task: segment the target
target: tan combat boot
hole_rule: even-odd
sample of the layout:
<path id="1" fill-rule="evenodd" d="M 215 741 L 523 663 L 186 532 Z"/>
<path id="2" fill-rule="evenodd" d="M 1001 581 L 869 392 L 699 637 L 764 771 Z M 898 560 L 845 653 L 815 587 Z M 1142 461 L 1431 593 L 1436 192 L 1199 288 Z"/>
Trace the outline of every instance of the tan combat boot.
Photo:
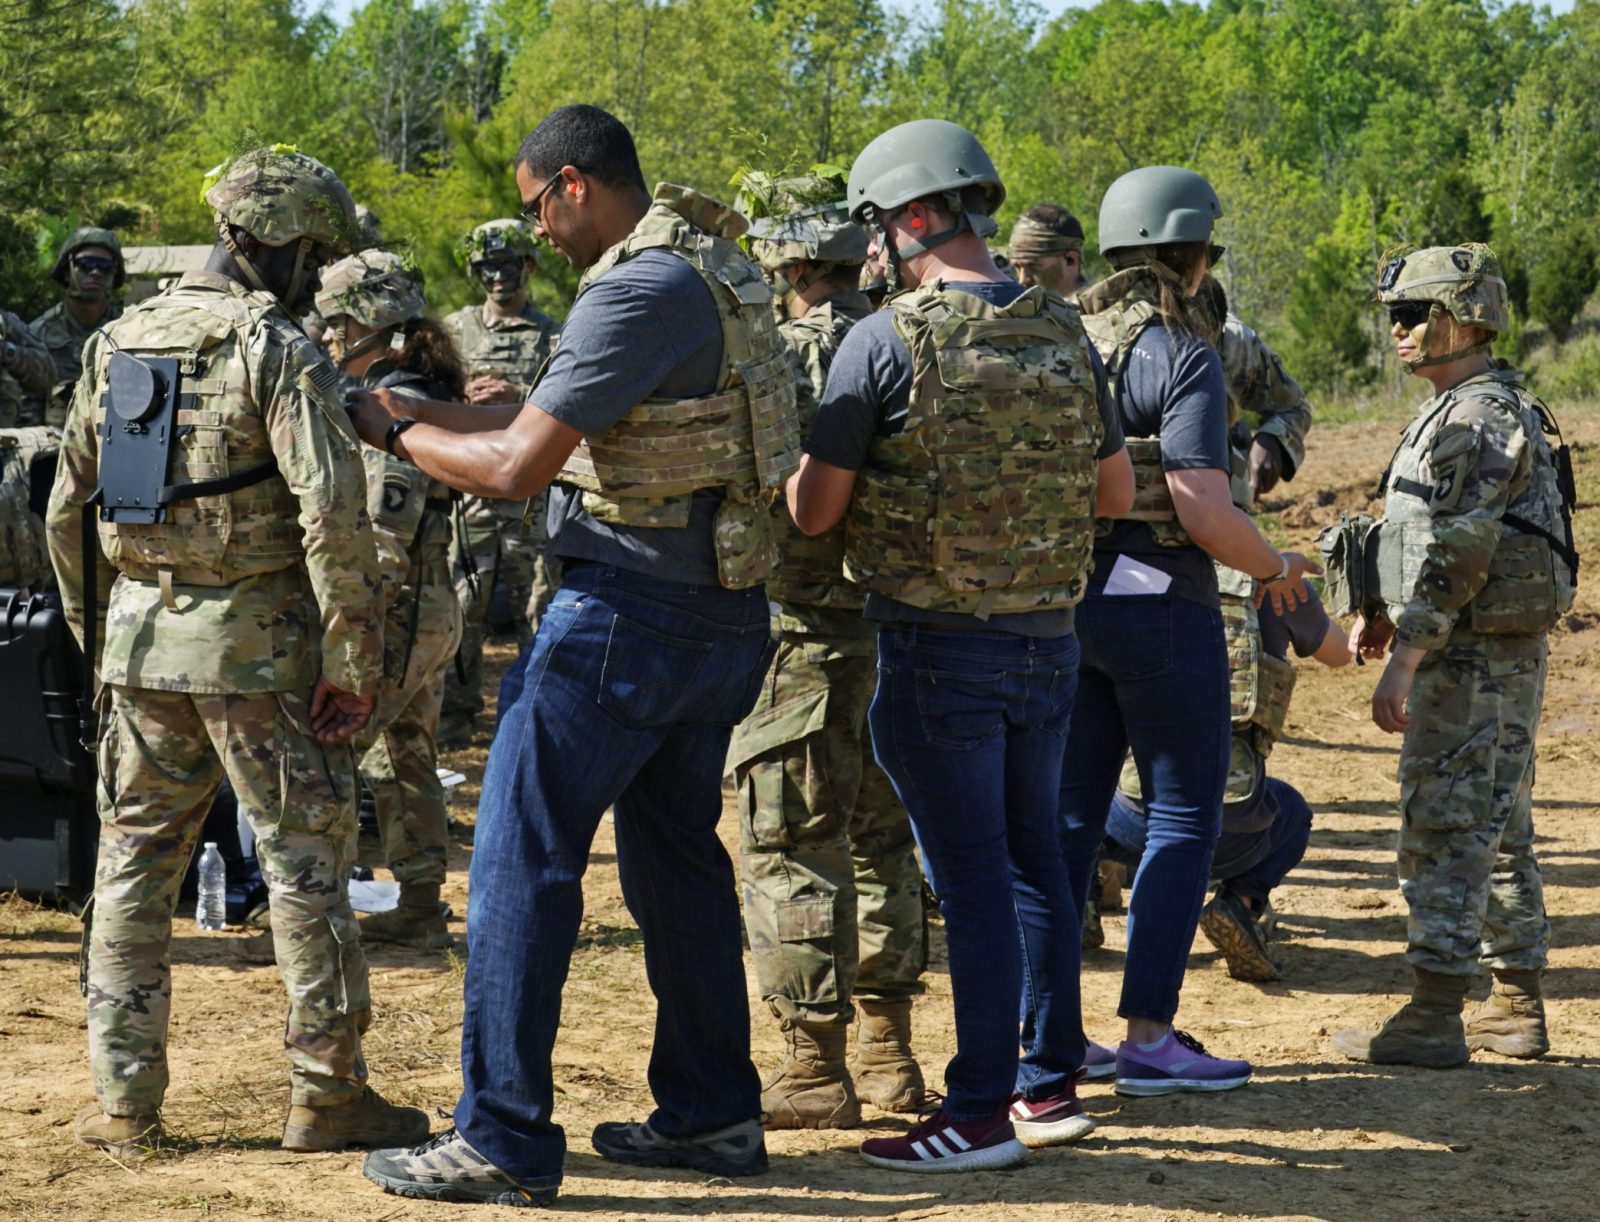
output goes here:
<path id="1" fill-rule="evenodd" d="M 1446 975 L 1415 969 L 1415 982 L 1412 1000 L 1377 1027 L 1339 1031 L 1331 1039 L 1336 1050 L 1349 1059 L 1377 1064 L 1404 1064 L 1442 1068 L 1466 1063 L 1471 1055 L 1464 1037 L 1461 1015 L 1470 978 L 1466 976 Z"/>
<path id="2" fill-rule="evenodd" d="M 442 950 L 451 947 L 452 941 L 440 903 L 440 885 L 402 884 L 397 907 L 392 910 L 362 917 L 359 922 L 360 934 L 363 941 L 388 943 L 429 950 Z"/>
<path id="3" fill-rule="evenodd" d="M 106 1151 L 114 1157 L 126 1159 L 139 1158 L 148 1154 L 162 1136 L 159 1115 L 154 1112 L 130 1116 L 117 1116 L 105 1113 L 97 1102 L 80 1111 L 75 1120 L 75 1137 L 80 1143 Z"/>
<path id="4" fill-rule="evenodd" d="M 788 1052 L 770 1080 L 764 1085 L 760 1102 L 765 1116 L 762 1124 L 769 1129 L 838 1129 L 854 1127 L 861 1122 L 860 1104 L 846 1064 L 847 1026 L 842 1022 L 827 1023 L 784 1020 L 783 1026 Z"/>
<path id="5" fill-rule="evenodd" d="M 1101 894 L 1098 906 L 1102 912 L 1116 913 L 1124 910 L 1123 890 L 1128 880 L 1128 870 L 1121 863 L 1101 858 L 1097 868 Z"/>
<path id="6" fill-rule="evenodd" d="M 858 998 L 855 1003 L 858 1010 L 856 1057 L 851 1067 L 858 1096 L 884 1110 L 901 1113 L 916 1112 L 923 1106 L 926 1092 L 922 1073 L 910 1049 L 912 1000 L 870 1000 Z"/>
<path id="7" fill-rule="evenodd" d="M 1465 1025 L 1466 1042 L 1470 1050 L 1485 1050 L 1512 1057 L 1528 1059 L 1540 1057 L 1550 1050 L 1541 987 L 1541 971 L 1496 970 L 1494 985 L 1488 998 L 1474 1009 Z"/>
<path id="8" fill-rule="evenodd" d="M 360 1096 L 348 1102 L 324 1107 L 292 1105 L 289 1110 L 282 1141 L 282 1148 L 294 1152 L 336 1151 L 354 1148 L 376 1149 L 417 1145 L 427 1139 L 429 1124 L 427 1116 L 421 1109 L 392 1105 L 368 1086 Z"/>

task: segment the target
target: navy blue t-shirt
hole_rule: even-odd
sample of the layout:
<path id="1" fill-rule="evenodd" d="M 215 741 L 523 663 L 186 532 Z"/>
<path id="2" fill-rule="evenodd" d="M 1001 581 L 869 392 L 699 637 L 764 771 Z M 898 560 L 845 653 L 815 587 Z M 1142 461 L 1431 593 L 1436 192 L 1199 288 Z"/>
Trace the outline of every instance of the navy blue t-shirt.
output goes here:
<path id="1" fill-rule="evenodd" d="M 646 397 L 687 398 L 715 392 L 723 367 L 722 327 L 710 289 L 686 261 L 664 250 L 648 250 L 620 263 L 583 289 L 562 328 L 558 349 L 528 399 L 539 409 L 591 438 L 600 435 Z M 583 507 L 581 491 L 559 481 L 551 485 L 548 524 L 553 554 L 566 558 L 597 561 L 666 580 L 715 585 L 719 583 L 712 524 L 723 496 L 718 490 L 693 493 L 688 522 L 683 527 L 637 528 L 597 521 Z"/>
<path id="2" fill-rule="evenodd" d="M 914 370 L 911 354 L 895 329 L 892 311 L 884 309 L 852 326 L 836 352 L 814 424 L 804 443 L 805 452 L 830 465 L 859 472 L 875 439 L 900 433 L 908 417 Z M 1032 636 L 1063 636 L 1073 630 L 1073 609 L 995 615 L 985 622 L 969 615 L 927 610 L 878 594 L 868 594 L 864 617 L 879 622 L 924 623 L 958 628 L 1002 630 Z M 1103 363 L 1091 349 L 1097 399 L 1105 435 L 1096 458 L 1106 458 L 1124 447 L 1122 428 L 1111 402 Z M 947 288 L 977 296 L 999 308 L 1011 304 L 1026 290 L 1016 281 L 946 283 Z"/>
<path id="3" fill-rule="evenodd" d="M 1228 473 L 1231 465 L 1228 437 L 1228 394 L 1221 360 L 1213 346 L 1194 336 L 1174 334 L 1159 319 L 1140 332 L 1119 380 L 1118 401 L 1124 432 L 1128 438 L 1160 437 L 1163 470 L 1216 469 Z M 1171 576 L 1170 593 L 1213 607 L 1221 606 L 1212 559 L 1197 546 L 1173 548 L 1158 545 L 1145 522 L 1119 521 L 1095 545 L 1095 567 L 1088 586 L 1091 592 L 1102 590 L 1118 555 L 1125 555 Z"/>

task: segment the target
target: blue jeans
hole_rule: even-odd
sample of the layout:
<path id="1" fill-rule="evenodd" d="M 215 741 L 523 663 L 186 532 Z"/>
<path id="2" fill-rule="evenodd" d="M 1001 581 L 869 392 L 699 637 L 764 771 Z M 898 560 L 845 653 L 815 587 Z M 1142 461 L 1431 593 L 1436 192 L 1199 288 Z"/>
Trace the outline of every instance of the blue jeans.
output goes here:
<path id="1" fill-rule="evenodd" d="M 1260 904 L 1266 902 L 1271 892 L 1303 858 L 1310 839 L 1312 812 L 1302 795 L 1287 782 L 1269 776 L 1265 781 L 1268 799 L 1276 806 L 1272 824 L 1262 831 L 1242 833 L 1221 832 L 1210 868 L 1211 879 Z M 1106 827 L 1105 857 L 1133 868 L 1138 867 L 1145 849 L 1147 830 L 1144 815 L 1118 794 L 1113 800 Z"/>
<path id="2" fill-rule="evenodd" d="M 957 1049 L 946 1070 L 946 1111 L 961 1122 L 988 1119 L 1018 1089 L 1037 1099 L 1058 1092 L 1082 1064 L 1084 1052 L 1079 1006 L 1080 912 L 1071 905 L 1055 813 L 1062 758 L 1076 682 L 1078 647 L 1074 637 L 1031 638 L 1001 631 L 965 631 L 885 626 L 879 633 L 879 682 L 868 714 L 875 754 L 906 807 L 935 884 L 946 927 Z M 1025 984 L 1036 1001 L 1040 1037 L 1019 1064 L 1017 1001 Z"/>
<path id="3" fill-rule="evenodd" d="M 560 1000 L 583 909 L 582 881 L 597 824 L 607 807 L 615 806 L 618 867 L 625 901 L 643 936 L 645 967 L 658 1007 L 648 1079 L 658 1107 L 649 1120 L 659 1132 L 676 1135 L 714 1130 L 759 1116 L 759 1081 L 749 1056 L 749 1022 L 736 885 L 731 862 L 717 835 L 721 776 L 731 729 L 751 708 L 773 652 L 765 592 L 688 586 L 596 565 L 570 566 L 524 661 L 522 693 L 502 712 L 485 773 L 471 865 L 462 1049 L 463 1091 L 454 1124 L 472 1146 L 502 1170 L 531 1186 L 559 1184 L 565 1149 L 564 1131 L 554 1122 L 551 1054 L 560 1020 Z"/>
<path id="4" fill-rule="evenodd" d="M 1089 596 L 1077 609 L 1077 632 L 1084 652 L 1059 792 L 1066 861 L 1077 911 L 1082 912 L 1125 754 L 1131 746 L 1146 797 L 1148 837 L 1128 902 L 1127 949 L 1119 1016 L 1169 1023 L 1176 1014 L 1189 951 L 1206 891 L 1213 850 L 1218 836 L 1230 738 L 1228 670 L 1220 611 L 1176 596 Z"/>

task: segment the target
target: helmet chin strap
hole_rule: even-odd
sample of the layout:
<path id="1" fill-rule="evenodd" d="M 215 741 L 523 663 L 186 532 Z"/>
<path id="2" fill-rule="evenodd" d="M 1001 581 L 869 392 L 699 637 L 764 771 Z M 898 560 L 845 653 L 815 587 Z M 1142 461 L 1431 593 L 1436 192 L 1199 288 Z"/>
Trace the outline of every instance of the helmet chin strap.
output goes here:
<path id="1" fill-rule="evenodd" d="M 1490 351 L 1493 341 L 1486 339 L 1453 351 L 1439 355 L 1415 357 L 1405 362 L 1411 369 L 1448 364 L 1465 357 Z M 1435 322 L 1446 316 L 1445 311 L 1435 302 L 1430 304 L 1430 312 L 1426 327 L 1431 328 Z M 1425 331 L 1423 339 L 1425 344 L 1430 335 Z"/>
<path id="2" fill-rule="evenodd" d="M 267 285 L 258 270 L 233 237 L 231 227 L 219 213 L 216 224 L 221 242 L 233 257 L 253 289 L 278 296 L 286 305 L 295 302 L 305 286 L 305 259 L 313 244 L 310 237 L 304 235 L 298 242 L 294 263 L 288 287 L 284 294 L 278 295 Z"/>
<path id="3" fill-rule="evenodd" d="M 353 361 L 378 348 L 387 345 L 394 347 L 393 339 L 400 339 L 402 347 L 405 339 L 392 328 L 385 328 L 370 334 L 344 349 L 337 362 L 339 369 L 345 369 Z M 344 330 L 341 326 L 340 331 L 342 336 Z"/>

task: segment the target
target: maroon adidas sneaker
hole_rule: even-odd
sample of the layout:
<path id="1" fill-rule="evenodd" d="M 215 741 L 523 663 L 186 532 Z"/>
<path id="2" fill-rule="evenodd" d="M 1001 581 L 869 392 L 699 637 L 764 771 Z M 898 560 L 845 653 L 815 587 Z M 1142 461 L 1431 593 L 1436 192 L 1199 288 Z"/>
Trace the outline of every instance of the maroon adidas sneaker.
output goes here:
<path id="1" fill-rule="evenodd" d="M 970 1122 L 956 1121 L 940 1106 L 902 1136 L 869 1139 L 860 1145 L 860 1154 L 868 1163 L 889 1169 L 920 1173 L 962 1172 L 1008 1168 L 1024 1162 L 1028 1152 L 1014 1131 L 1009 1104 L 1004 1104 L 988 1119 Z"/>
<path id="2" fill-rule="evenodd" d="M 1086 1136 L 1095 1128 L 1095 1121 L 1084 1112 L 1075 1092 L 1076 1080 L 1067 1082 L 1058 1093 L 1035 1100 L 1029 1100 L 1019 1094 L 1013 1096 L 1009 1111 L 1016 1136 L 1024 1145 L 1033 1148 L 1072 1143 Z"/>

